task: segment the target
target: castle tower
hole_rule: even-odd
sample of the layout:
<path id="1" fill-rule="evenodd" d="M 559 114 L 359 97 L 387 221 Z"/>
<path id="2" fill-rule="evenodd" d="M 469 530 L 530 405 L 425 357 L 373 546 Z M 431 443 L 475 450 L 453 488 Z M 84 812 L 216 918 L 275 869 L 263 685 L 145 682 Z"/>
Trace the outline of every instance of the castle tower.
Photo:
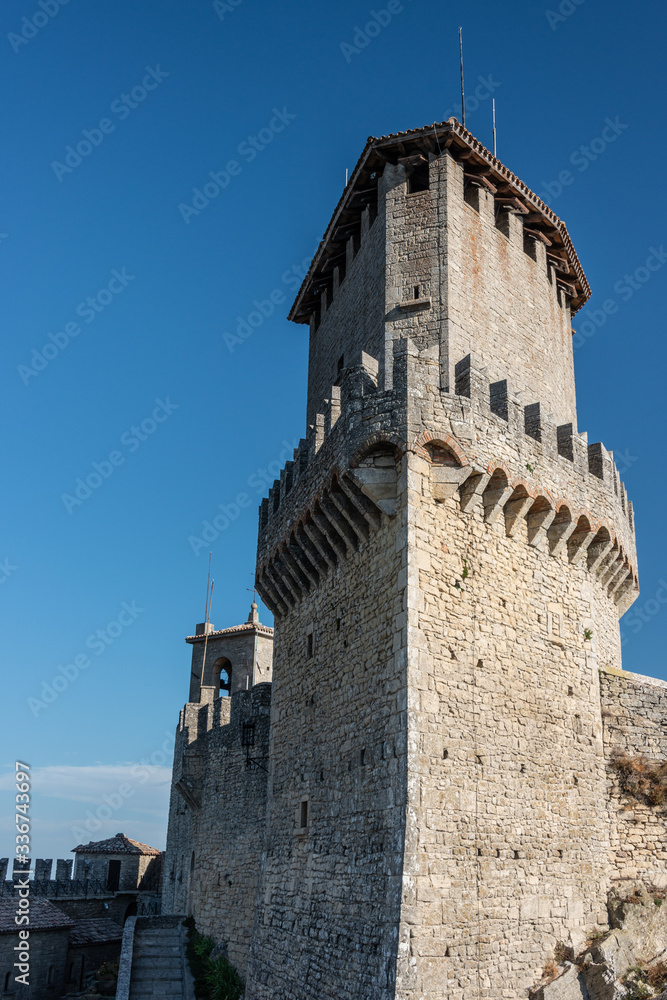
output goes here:
<path id="1" fill-rule="evenodd" d="M 247 965 L 259 879 L 266 807 L 266 788 L 272 663 L 273 629 L 259 622 L 257 603 L 252 603 L 247 622 L 217 630 L 210 624 L 197 624 L 195 634 L 185 639 L 193 647 L 189 700 L 181 711 L 176 732 L 166 851 L 163 864 L 162 913 L 195 915 L 198 930 L 225 944 L 231 961 L 241 970 Z"/>
<path id="2" fill-rule="evenodd" d="M 633 513 L 609 451 L 577 429 L 571 320 L 590 292 L 564 223 L 454 119 L 446 123 L 368 141 L 330 223 L 290 315 L 310 328 L 307 434 L 261 506 L 256 586 L 276 617 L 266 835 L 246 992 L 247 999 L 335 997 L 351 1000 L 519 998 L 536 983 L 557 942 L 577 948 L 595 927 L 606 926 L 605 902 L 611 864 L 599 676 L 622 670 L 618 619 L 638 594 Z"/>

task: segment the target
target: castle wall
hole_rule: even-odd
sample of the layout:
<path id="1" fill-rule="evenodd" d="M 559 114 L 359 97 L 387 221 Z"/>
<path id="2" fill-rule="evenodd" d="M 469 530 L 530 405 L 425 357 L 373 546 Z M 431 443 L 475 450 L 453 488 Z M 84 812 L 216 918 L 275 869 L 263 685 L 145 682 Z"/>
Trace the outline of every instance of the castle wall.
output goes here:
<path id="1" fill-rule="evenodd" d="M 560 425 L 572 422 L 576 430 L 576 406 L 570 310 L 565 297 L 558 290 L 554 268 L 547 265 L 545 244 L 528 239 L 526 246 L 535 256 L 535 260 L 524 248 L 524 224 L 521 217 L 504 211 L 497 214 L 493 195 L 483 188 L 474 189 L 477 209 L 464 199 L 464 164 L 447 157 L 440 162 L 446 171 L 448 263 L 449 271 L 447 321 L 450 358 L 457 360 L 473 349 L 487 369 L 490 382 L 509 377 L 517 391 L 524 392 L 524 404 L 539 401 Z M 450 385 L 454 374 L 450 364 L 449 373 Z"/>
<path id="2" fill-rule="evenodd" d="M 199 932 L 227 945 L 230 960 L 243 974 L 247 963 L 259 875 L 265 816 L 269 720 L 271 686 L 262 684 L 203 706 L 188 704 L 183 712 L 176 741 L 173 781 L 186 780 L 190 803 L 186 803 L 176 788 L 172 787 L 167 848 L 164 869 L 162 913 L 193 914 Z M 252 746 L 242 746 L 243 739 L 250 739 L 248 725 L 252 726 Z"/>
<path id="3" fill-rule="evenodd" d="M 0 934 L 0 971 L 3 987 L 7 973 L 10 973 L 8 991 L 15 1000 L 51 1000 L 55 997 L 60 997 L 64 991 L 65 983 L 69 929 L 30 930 L 30 955 L 29 986 L 15 982 L 14 976 L 21 973 L 13 966 L 17 959 L 17 949 L 22 942 L 18 934 Z"/>
<path id="4" fill-rule="evenodd" d="M 360 233 L 347 240 L 345 276 L 340 285 L 334 284 L 333 300 L 328 305 L 323 297 L 319 326 L 311 321 L 309 344 L 307 426 L 315 423 L 317 413 L 323 412 L 324 400 L 330 398 L 332 385 L 338 380 L 338 361 L 343 356 L 345 367 L 350 367 L 363 350 L 376 359 L 381 358 L 384 342 L 384 285 L 385 225 L 384 198 L 380 195 L 378 199 L 378 215 L 371 223 L 370 209 L 363 213 Z"/>
<path id="5" fill-rule="evenodd" d="M 648 885 L 667 886 L 667 803 L 664 799 L 667 783 L 665 775 L 661 775 L 653 786 L 642 785 L 638 795 L 623 789 L 629 782 L 613 763 L 619 758 L 639 766 L 639 770 L 627 773 L 631 784 L 633 777 L 645 778 L 647 772 L 642 766 L 643 762 L 656 762 L 663 765 L 667 758 L 667 683 L 637 674 L 604 670 L 600 676 L 601 698 L 609 794 L 608 803 L 612 878 L 644 880 Z"/>
<path id="6" fill-rule="evenodd" d="M 539 979 L 544 963 L 558 941 L 582 944 L 585 931 L 606 923 L 606 870 L 608 837 L 605 820 L 605 782 L 597 672 L 594 653 L 584 638 L 584 621 L 598 634 L 616 629 L 615 610 L 604 594 L 592 597 L 586 569 L 572 570 L 567 561 L 529 547 L 525 537 L 507 538 L 504 520 L 486 525 L 482 503 L 462 514 L 457 498 L 430 504 L 419 487 L 430 471 L 425 462 L 412 464 L 414 545 L 412 549 L 409 676 L 409 810 L 414 819 L 408 828 L 397 997 L 461 1000 L 467 996 L 520 998 Z M 462 580 L 464 558 L 470 575 Z"/>
<path id="7" fill-rule="evenodd" d="M 271 771 L 265 852 L 246 996 L 251 999 L 314 996 L 383 1000 L 393 995 L 397 923 L 401 890 L 402 844 L 405 819 L 405 680 L 403 588 L 405 560 L 405 529 L 403 519 L 386 520 L 374 535 L 326 578 L 312 595 L 276 622 L 276 653 L 272 698 Z M 308 800 L 308 827 L 300 829 L 302 801 Z M 313 636 L 312 657 L 308 656 L 308 634 Z"/>
<path id="8" fill-rule="evenodd" d="M 136 854 L 89 853 L 77 852 L 74 869 L 74 879 L 87 879 L 98 880 L 106 884 L 109 861 L 120 861 L 120 872 L 119 891 L 131 891 L 137 889 L 141 876 L 152 858 Z"/>

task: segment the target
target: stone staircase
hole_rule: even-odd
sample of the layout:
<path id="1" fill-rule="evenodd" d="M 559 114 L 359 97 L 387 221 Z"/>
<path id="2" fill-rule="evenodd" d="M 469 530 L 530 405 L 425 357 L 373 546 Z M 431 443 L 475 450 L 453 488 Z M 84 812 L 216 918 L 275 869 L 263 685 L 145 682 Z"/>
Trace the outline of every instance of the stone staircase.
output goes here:
<path id="1" fill-rule="evenodd" d="M 159 998 L 177 998 L 181 1000 L 194 1000 L 192 979 L 185 954 L 186 929 L 182 924 L 183 916 L 163 916 L 159 917 L 136 917 L 133 931 L 126 927 L 128 942 L 124 939 L 121 961 L 129 970 L 125 989 L 121 989 L 120 974 L 118 996 L 125 996 L 130 1000 L 155 1000 Z"/>

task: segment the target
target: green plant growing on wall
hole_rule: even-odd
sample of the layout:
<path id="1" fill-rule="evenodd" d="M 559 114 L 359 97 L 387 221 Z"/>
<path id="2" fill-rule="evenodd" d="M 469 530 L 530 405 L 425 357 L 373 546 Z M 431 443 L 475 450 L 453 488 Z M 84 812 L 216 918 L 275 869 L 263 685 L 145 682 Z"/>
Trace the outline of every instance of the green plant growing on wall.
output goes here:
<path id="1" fill-rule="evenodd" d="M 228 960 L 222 956 L 212 959 L 211 954 L 215 946 L 213 939 L 202 935 L 196 930 L 194 919 L 189 916 L 183 923 L 188 929 L 188 940 L 186 948 L 186 954 L 194 980 L 195 996 L 200 1000 L 240 1000 L 244 989 L 243 982 L 237 972 Z"/>
<path id="2" fill-rule="evenodd" d="M 243 995 L 243 983 L 240 977 L 228 960 L 222 956 L 213 960 L 209 959 L 209 970 L 205 976 L 205 980 L 208 987 L 210 1000 L 237 1000 Z"/>
<path id="3" fill-rule="evenodd" d="M 584 628 L 584 637 L 585 641 L 590 641 L 592 637 L 593 633 L 592 629 L 588 628 Z"/>

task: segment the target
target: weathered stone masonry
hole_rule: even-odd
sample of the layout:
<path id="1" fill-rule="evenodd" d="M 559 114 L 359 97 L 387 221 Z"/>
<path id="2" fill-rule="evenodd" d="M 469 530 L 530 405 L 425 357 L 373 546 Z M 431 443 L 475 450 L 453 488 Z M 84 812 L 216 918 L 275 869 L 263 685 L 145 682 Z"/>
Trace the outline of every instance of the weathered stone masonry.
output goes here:
<path id="1" fill-rule="evenodd" d="M 310 327 L 307 433 L 261 506 L 256 586 L 276 617 L 267 774 L 243 771 L 241 757 L 214 758 L 213 738 L 238 746 L 238 729 L 226 724 L 229 700 L 209 698 L 196 670 L 177 748 L 175 783 L 200 789 L 200 805 L 172 805 L 169 848 L 184 870 L 193 844 L 198 890 L 174 889 L 173 911 L 191 909 L 247 974 L 247 1000 L 343 997 L 357 1000 L 525 998 L 559 941 L 576 949 L 590 932 L 607 927 L 606 897 L 612 879 L 663 872 L 664 825 L 650 811 L 631 827 L 611 763 L 614 743 L 638 753 L 650 727 L 653 753 L 661 755 L 662 689 L 622 672 L 618 620 L 638 594 L 633 512 L 609 451 L 577 429 L 570 318 L 590 292 L 563 222 L 454 120 L 438 126 L 369 141 L 338 206 L 290 315 Z M 209 844 L 241 837 L 246 814 L 247 866 Z M 237 863 L 248 889 L 228 896 L 218 873 Z M 226 789 L 221 811 L 205 804 L 214 787 Z"/>

